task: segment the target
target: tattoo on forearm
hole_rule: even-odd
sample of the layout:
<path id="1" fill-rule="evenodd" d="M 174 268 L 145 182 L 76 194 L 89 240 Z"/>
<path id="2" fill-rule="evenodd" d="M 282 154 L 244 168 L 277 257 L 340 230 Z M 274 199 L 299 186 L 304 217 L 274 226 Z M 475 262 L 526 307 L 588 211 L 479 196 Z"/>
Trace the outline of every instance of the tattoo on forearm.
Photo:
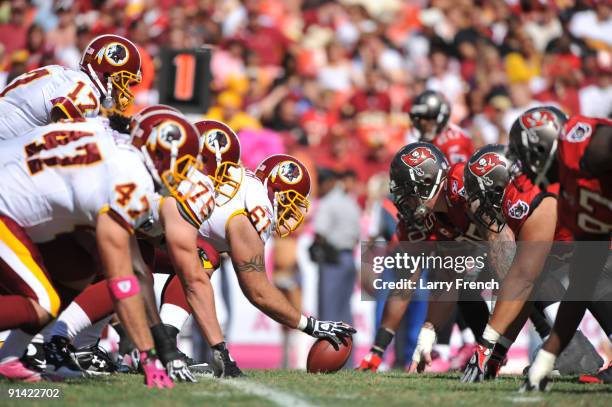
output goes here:
<path id="1" fill-rule="evenodd" d="M 235 264 L 236 271 L 241 272 L 253 272 L 251 271 L 260 272 L 265 272 L 264 258 L 262 254 L 254 255 L 250 260 L 244 262 L 240 262 Z"/>
<path id="2" fill-rule="evenodd" d="M 490 255 L 490 263 L 498 277 L 504 279 L 509 271 L 513 261 L 516 249 L 516 245 L 512 235 L 503 232 L 499 234 L 491 233 L 488 235 Z"/>

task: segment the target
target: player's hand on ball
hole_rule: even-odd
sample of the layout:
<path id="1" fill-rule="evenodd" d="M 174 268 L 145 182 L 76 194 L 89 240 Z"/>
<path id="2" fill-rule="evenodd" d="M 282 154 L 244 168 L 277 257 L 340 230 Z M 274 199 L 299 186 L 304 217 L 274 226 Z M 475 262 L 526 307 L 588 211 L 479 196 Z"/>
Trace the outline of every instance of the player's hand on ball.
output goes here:
<path id="1" fill-rule="evenodd" d="M 463 377 L 462 377 L 461 381 L 465 383 L 480 382 L 484 380 L 485 368 L 492 353 L 492 349 L 491 349 L 484 345 L 478 344 L 474 353 L 466 366 Z"/>
<path id="2" fill-rule="evenodd" d="M 225 342 L 222 342 L 212 347 L 212 351 L 213 355 L 212 364 L 216 377 L 227 378 L 232 378 L 245 376 L 235 361 L 231 356 L 226 346 Z"/>
<path id="3" fill-rule="evenodd" d="M 303 331 L 309 335 L 319 339 L 325 338 L 330 339 L 335 350 L 339 350 L 339 345 L 344 342 L 343 337 L 349 337 L 357 331 L 354 328 L 344 322 L 328 321 L 320 321 L 313 317 L 308 317 L 307 327 Z"/>
<path id="4" fill-rule="evenodd" d="M 145 378 L 145 384 L 150 388 L 173 388 L 174 384 L 166 372 L 162 363 L 155 355 L 155 350 L 140 353 L 140 362 Z"/>
<path id="5" fill-rule="evenodd" d="M 409 369 L 409 373 L 423 373 L 426 367 L 431 365 L 432 361 L 431 352 L 436 340 L 436 334 L 433 325 L 429 323 L 424 324 L 419 333 L 417 344 L 414 351 L 411 364 Z"/>
<path id="6" fill-rule="evenodd" d="M 197 382 L 196 378 L 190 370 L 186 362 L 182 359 L 175 359 L 166 363 L 166 370 L 169 376 L 173 381 L 188 382 Z"/>

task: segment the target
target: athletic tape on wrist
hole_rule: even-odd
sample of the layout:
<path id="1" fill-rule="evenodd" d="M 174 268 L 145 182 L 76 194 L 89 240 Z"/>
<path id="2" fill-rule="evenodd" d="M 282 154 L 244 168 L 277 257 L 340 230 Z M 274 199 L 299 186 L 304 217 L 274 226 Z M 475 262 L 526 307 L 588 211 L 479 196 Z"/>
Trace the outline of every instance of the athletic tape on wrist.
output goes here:
<path id="1" fill-rule="evenodd" d="M 138 294 L 140 292 L 140 288 L 138 280 L 135 276 L 131 276 L 127 277 L 120 277 L 109 280 L 107 280 L 107 284 L 112 298 L 116 301 L 131 297 Z"/>
<path id="2" fill-rule="evenodd" d="M 308 324 L 308 319 L 305 315 L 301 315 L 300 320 L 297 326 L 297 329 L 303 331 L 305 330 Z"/>

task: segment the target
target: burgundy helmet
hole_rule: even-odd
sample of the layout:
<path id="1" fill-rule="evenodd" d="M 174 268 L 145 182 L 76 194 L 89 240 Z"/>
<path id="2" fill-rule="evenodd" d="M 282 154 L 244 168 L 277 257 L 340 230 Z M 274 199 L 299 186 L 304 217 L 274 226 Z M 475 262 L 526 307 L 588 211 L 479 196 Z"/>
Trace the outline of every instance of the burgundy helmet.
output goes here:
<path id="1" fill-rule="evenodd" d="M 140 118 L 131 132 L 132 144 L 143 153 L 145 162 L 154 180 L 164 195 L 176 195 L 176 189 L 180 181 L 186 178 L 185 176 L 191 167 L 197 166 L 197 157 L 199 153 L 199 139 L 197 129 L 181 114 L 166 110 L 164 111 L 155 111 L 145 115 Z"/>
<path id="2" fill-rule="evenodd" d="M 134 97 L 129 88 L 133 84 L 141 83 L 141 58 L 137 47 L 130 41 L 120 36 L 107 34 L 99 36 L 91 41 L 84 51 L 80 63 L 80 69 L 87 74 L 103 96 L 102 105 L 105 109 L 116 108 L 122 112 L 133 102 Z"/>
<path id="3" fill-rule="evenodd" d="M 179 110 L 171 106 L 162 104 L 158 104 L 154 105 L 151 105 L 143 108 L 133 115 L 131 117 L 129 126 L 130 132 L 142 118 L 145 115 L 153 112 L 164 111 L 168 111 L 176 113 L 181 114 Z"/>
<path id="4" fill-rule="evenodd" d="M 239 140 L 235 132 L 228 126 L 225 123 L 214 120 L 203 120 L 195 123 L 197 129 L 200 137 L 200 157 L 203 167 L 203 172 L 209 176 L 214 182 L 216 192 L 228 199 L 224 202 L 226 202 L 233 198 L 241 185 L 243 172 L 239 165 L 241 153 L 241 148 Z M 221 206 L 220 200 L 217 204 Z"/>
<path id="5" fill-rule="evenodd" d="M 266 186 L 270 200 L 273 204 L 275 221 L 275 230 L 280 237 L 288 236 L 300 226 L 304 219 L 309 206 L 308 196 L 310 192 L 310 176 L 305 166 L 298 160 L 290 155 L 282 154 L 276 154 L 265 159 L 257 166 L 256 175 Z"/>

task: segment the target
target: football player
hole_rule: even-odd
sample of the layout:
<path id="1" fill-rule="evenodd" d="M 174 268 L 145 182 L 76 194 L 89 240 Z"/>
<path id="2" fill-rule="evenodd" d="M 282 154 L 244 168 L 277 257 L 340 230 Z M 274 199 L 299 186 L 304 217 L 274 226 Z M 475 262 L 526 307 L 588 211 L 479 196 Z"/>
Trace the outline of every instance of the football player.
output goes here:
<path id="1" fill-rule="evenodd" d="M 474 151 L 473 144 L 471 138 L 463 129 L 449 122 L 451 111 L 451 105 L 442 93 L 431 90 L 426 90 L 413 99 L 409 114 L 413 127 L 407 136 L 407 143 L 419 141 L 432 143 L 439 148 L 451 165 L 458 162 L 467 161 Z"/>
<path id="2" fill-rule="evenodd" d="M 256 176 L 239 165 L 240 149 L 238 139 L 231 129 L 221 123 L 212 120 L 196 123 L 201 135 L 201 157 L 204 167 L 214 181 L 216 196 L 214 214 L 201 225 L 200 232 L 216 250 L 229 253 L 235 265 L 241 285 L 247 298 L 272 318 L 293 328 L 297 327 L 316 337 L 328 337 L 336 342 L 342 341 L 339 337 L 352 334 L 355 330 L 343 323 L 330 322 L 326 324 L 311 317 L 302 317 L 287 303 L 285 299 L 268 281 L 265 273 L 248 273 L 263 270 L 263 243 L 275 231 L 280 237 L 289 234 L 302 223 L 310 185 L 308 174 L 303 166 L 290 156 L 274 156 L 260 164 L 262 177 L 267 179 L 270 173 L 274 174 L 267 190 Z M 215 312 L 213 295 L 204 296 L 194 288 L 196 284 L 210 284 L 209 278 L 214 269 L 210 268 L 201 273 L 201 265 L 197 265 L 198 272 L 187 274 L 178 272 L 185 262 L 190 263 L 195 254 L 195 238 L 188 237 L 193 228 L 183 222 L 178 222 L 171 228 L 165 225 L 167 250 L 184 288 L 186 303 L 193 312 L 207 340 L 212 346 L 218 372 L 222 376 L 237 376 L 242 374 L 229 355 Z M 174 326 L 181 327 L 188 314 L 182 319 L 176 308 L 166 311 L 162 305 L 162 320 Z M 85 323 L 91 323 L 111 312 L 110 307 L 105 307 L 105 315 L 87 315 Z M 182 210 L 191 213 L 191 200 Z M 199 306 L 204 301 L 207 308 Z"/>
<path id="3" fill-rule="evenodd" d="M 532 302 L 527 302 L 547 259 L 555 235 L 556 223 L 556 196 L 549 194 L 531 183 L 525 175 L 520 175 L 513 179 L 515 167 L 513 161 L 508 158 L 507 146 L 491 145 L 482 148 L 471 157 L 465 168 L 464 178 L 470 214 L 478 223 L 488 230 L 489 238 L 493 241 L 490 251 L 508 251 L 510 242 L 494 241 L 494 235 L 507 225 L 513 233 L 517 245 L 515 254 L 509 253 L 512 263 L 507 274 L 503 280 L 493 313 L 485 329 L 473 356 L 466 367 L 462 382 L 482 381 L 486 377 L 495 377 L 509 348 L 525 322 L 531 310 Z M 498 352 L 491 358 L 495 344 Z M 561 125 L 557 122 L 556 131 L 560 131 Z M 514 324 L 514 332 L 507 331 Z M 555 132 L 555 127 L 551 126 L 551 130 Z"/>
<path id="4" fill-rule="evenodd" d="M 557 166 L 560 189 L 558 204 L 559 223 L 570 231 L 575 241 L 590 241 L 588 245 L 578 245 L 570 264 L 570 282 L 565 296 L 559 308 L 552 332 L 533 362 L 522 390 L 527 391 L 538 391 L 546 388 L 547 378 L 558 356 L 568 344 L 587 307 L 593 304 L 589 301 L 610 253 L 610 233 L 612 229 L 612 157 L 612 120 L 575 116 L 568 120 L 558 138 L 545 137 L 547 133 L 539 133 L 537 129 L 548 124 L 551 115 L 559 115 L 556 111 L 546 109 L 537 116 L 530 112 L 528 116 L 520 119 L 521 130 L 511 138 L 522 167 L 529 178 L 535 181 L 545 178 L 550 167 Z M 609 383 L 612 370 L 609 366 L 595 377 L 593 381 Z M 609 312 L 600 323 L 609 334 Z"/>
<path id="5" fill-rule="evenodd" d="M 459 162 L 449 167 L 447 160 L 441 150 L 432 144 L 423 142 L 416 142 L 403 147 L 394 157 L 391 164 L 391 193 L 398 212 L 399 222 L 397 228 L 398 241 L 417 242 L 428 240 L 457 240 L 480 241 L 484 238 L 475 223 L 470 221 L 465 215 L 467 208 L 464 195 L 463 176 L 464 162 Z M 364 357 L 358 369 L 376 371 L 382 361 L 383 352 L 391 341 L 398 326 L 410 302 L 410 291 L 404 291 L 401 296 L 390 295 L 385 304 L 381 324 L 370 352 Z"/>
<path id="6" fill-rule="evenodd" d="M 98 115 L 101 107 L 123 111 L 133 102 L 133 95 L 130 90 L 130 86 L 141 82 L 141 58 L 138 50 L 132 42 L 120 36 L 107 34 L 94 38 L 83 52 L 78 71 L 56 65 L 49 65 L 23 74 L 16 78 L 0 92 L 0 140 L 6 140 L 23 135 L 34 127 L 46 125 L 63 118 L 94 117 Z"/>
<path id="7" fill-rule="evenodd" d="M 197 130 L 180 115 L 149 122 L 143 130 L 139 153 L 135 145 L 118 145 L 99 120 L 74 120 L 33 129 L 28 135 L 3 146 L 1 158 L 4 170 L 1 182 L 3 193 L 0 199 L 0 253 L 5 295 L 0 296 L 2 315 L 0 329 L 24 328 L 34 332 L 57 315 L 61 305 L 58 294 L 34 244 L 51 240 L 57 235 L 73 231 L 76 226 L 95 229 L 98 251 L 116 310 L 142 357 L 146 383 L 150 386 L 171 387 L 172 383 L 160 367 L 146 323 L 138 281 L 133 274 L 130 258 L 130 235 L 151 217 L 155 188 L 167 195 L 175 193 L 180 175 L 194 162 L 199 150 Z M 4 347 L 1 352 L 0 374 L 13 379 L 40 380 L 39 373 L 26 368 L 17 358 L 24 350 Z M 29 341 L 22 341 L 24 348 Z"/>

